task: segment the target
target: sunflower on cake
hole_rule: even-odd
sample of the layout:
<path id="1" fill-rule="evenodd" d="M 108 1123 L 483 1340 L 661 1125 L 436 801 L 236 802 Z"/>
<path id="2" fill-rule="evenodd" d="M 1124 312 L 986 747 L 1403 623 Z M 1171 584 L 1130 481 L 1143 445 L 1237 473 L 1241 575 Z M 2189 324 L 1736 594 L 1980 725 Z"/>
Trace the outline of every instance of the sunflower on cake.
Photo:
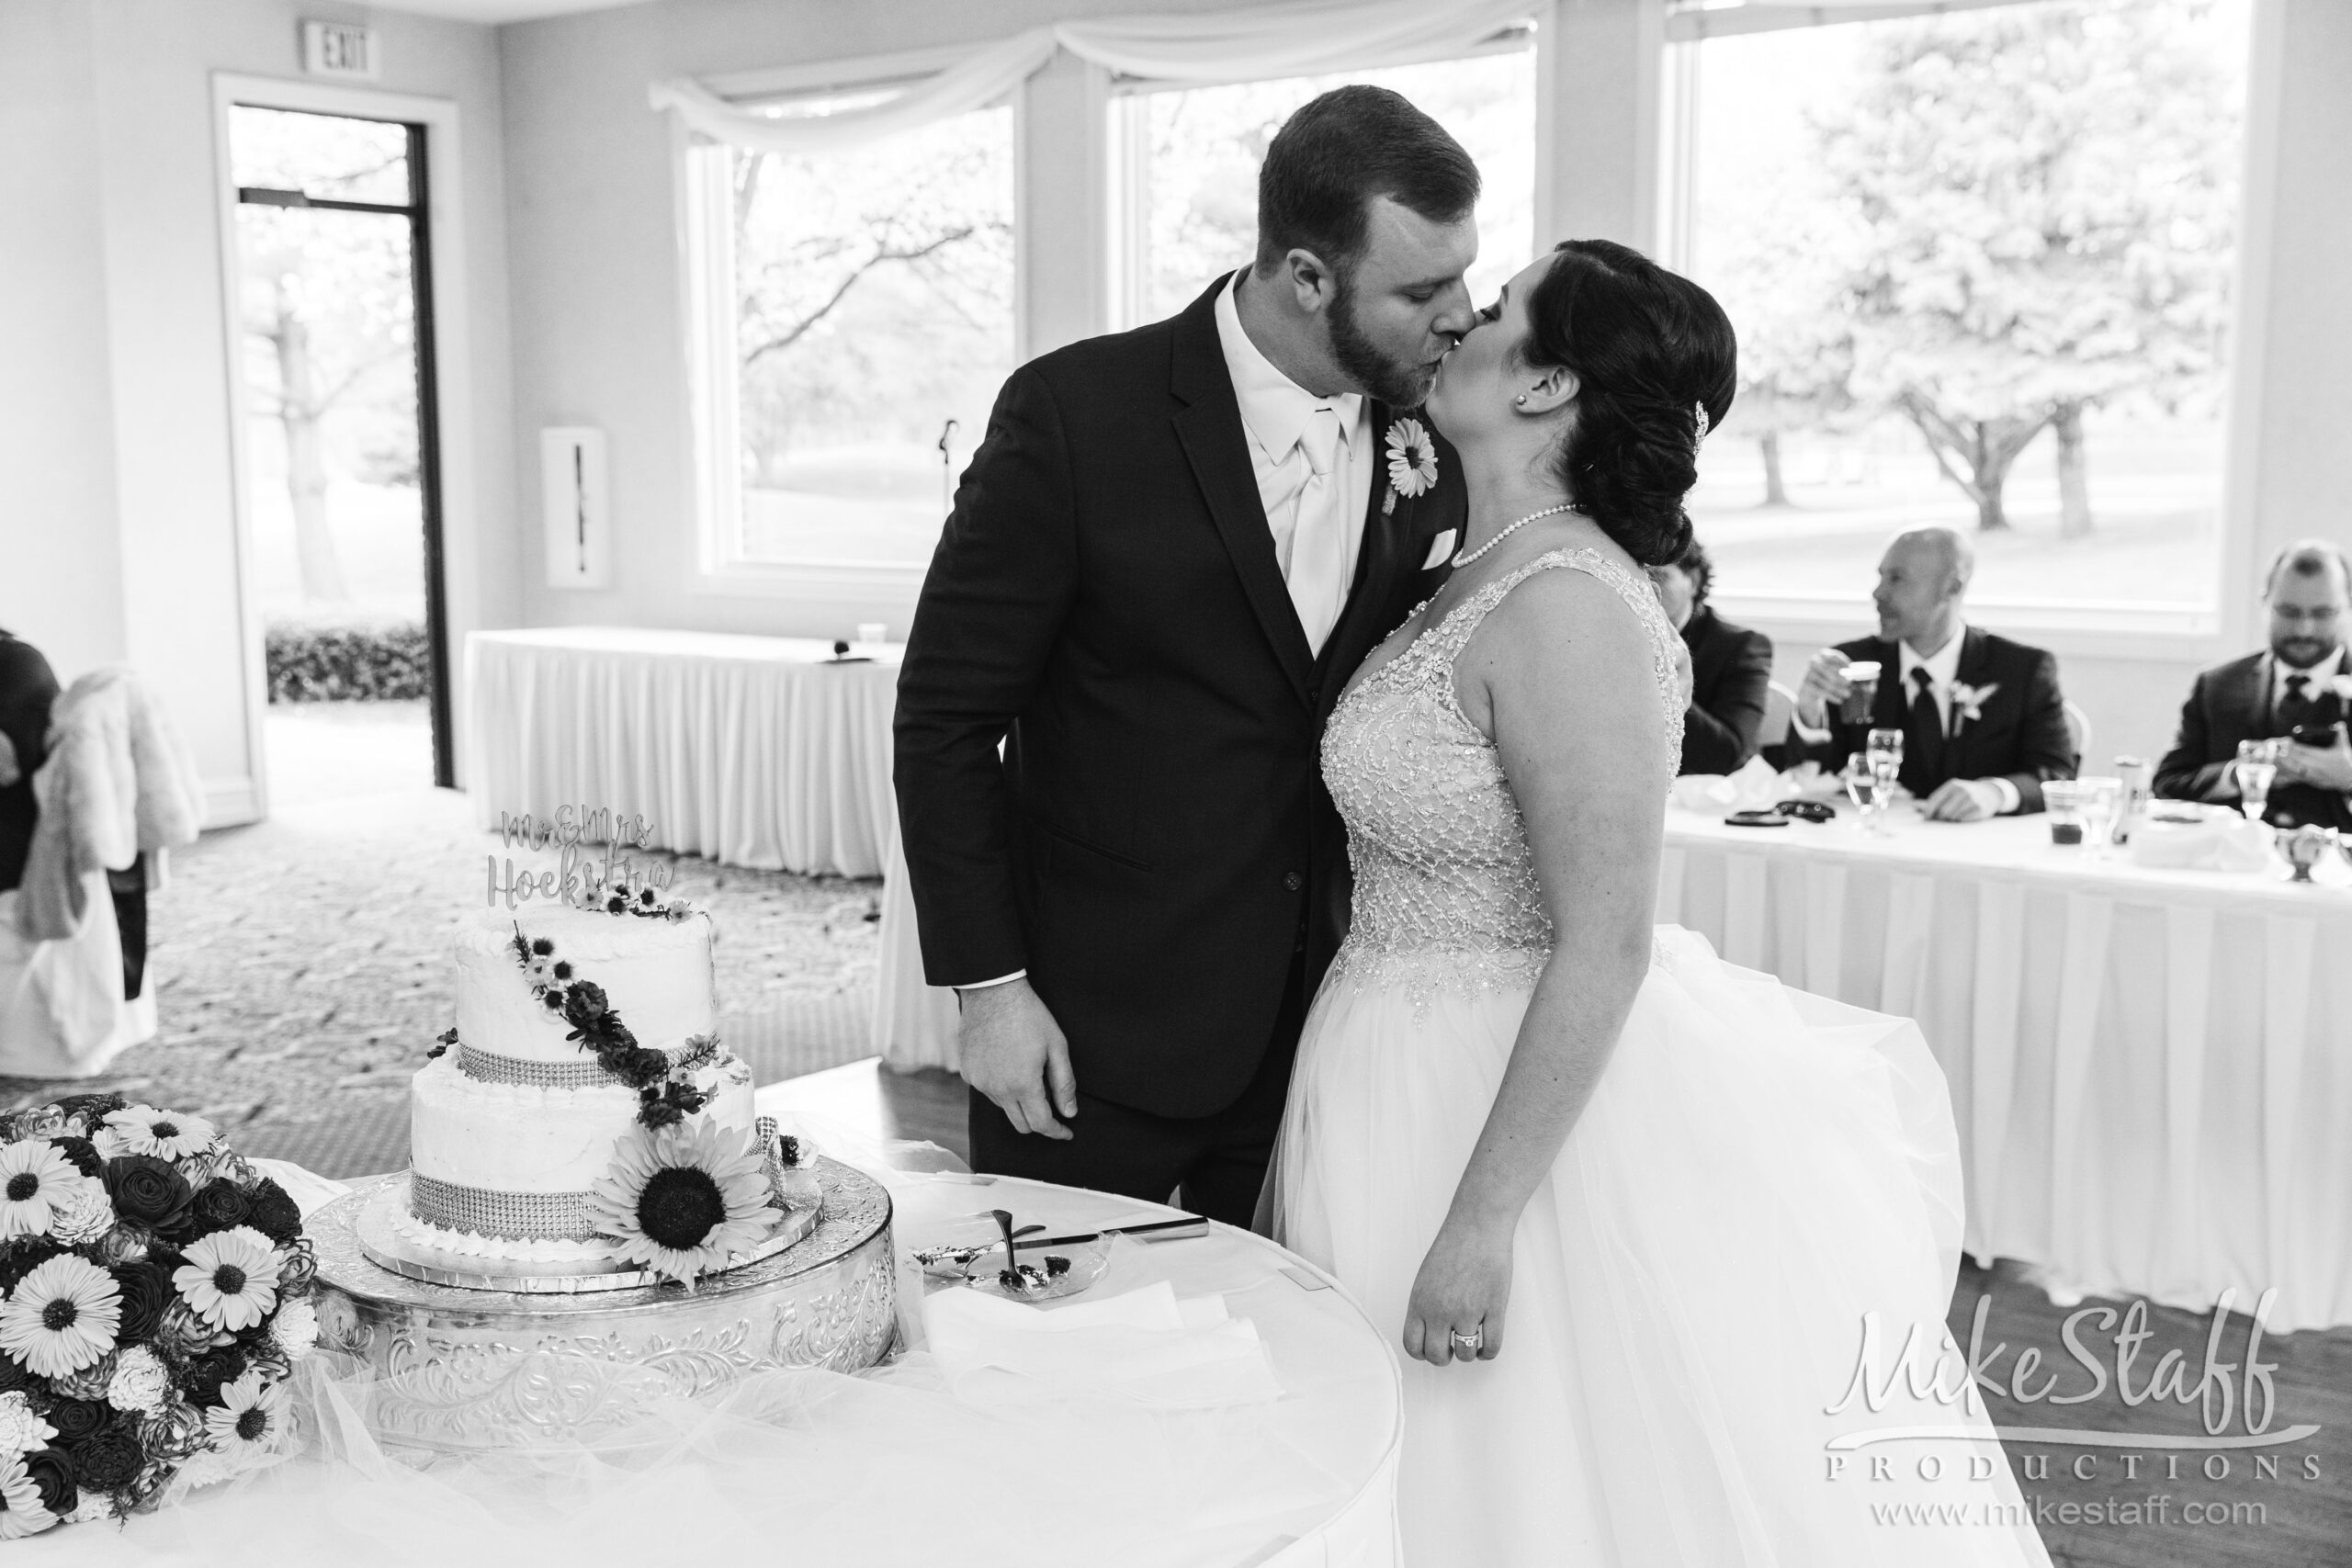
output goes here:
<path id="1" fill-rule="evenodd" d="M 684 1283 L 763 1255 L 812 1228 L 820 1203 L 812 1149 L 754 1114 L 751 1069 L 717 1039 L 709 916 L 622 868 L 583 888 L 576 900 L 491 908 L 463 928 L 457 941 L 456 1021 L 412 1082 L 412 1155 L 405 1204 L 391 1220 L 412 1265 L 439 1261 L 447 1276 L 579 1278 L 639 1270 Z"/>

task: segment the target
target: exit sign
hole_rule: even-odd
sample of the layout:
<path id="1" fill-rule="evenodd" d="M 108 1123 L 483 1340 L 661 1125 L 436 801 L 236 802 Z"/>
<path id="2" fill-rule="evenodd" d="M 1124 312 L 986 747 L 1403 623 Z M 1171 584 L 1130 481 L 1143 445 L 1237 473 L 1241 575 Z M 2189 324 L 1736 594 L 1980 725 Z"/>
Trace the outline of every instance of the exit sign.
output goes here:
<path id="1" fill-rule="evenodd" d="M 375 80 L 379 73 L 378 41 L 373 29 L 363 25 L 308 20 L 302 24 L 305 70 L 311 74 L 346 79 Z"/>

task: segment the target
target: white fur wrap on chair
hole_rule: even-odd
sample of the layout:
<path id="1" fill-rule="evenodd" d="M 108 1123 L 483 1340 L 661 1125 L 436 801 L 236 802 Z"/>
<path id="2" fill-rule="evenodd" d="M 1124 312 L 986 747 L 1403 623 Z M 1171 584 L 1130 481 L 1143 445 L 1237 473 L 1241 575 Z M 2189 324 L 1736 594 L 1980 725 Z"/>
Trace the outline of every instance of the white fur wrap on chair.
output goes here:
<path id="1" fill-rule="evenodd" d="M 32 780 L 40 813 L 20 886 L 0 899 L 0 1072 L 26 1076 L 85 1077 L 99 1071 L 123 1047 L 153 1034 L 156 1020 L 152 987 L 135 1003 L 123 1000 L 122 951 L 106 873 L 127 869 L 143 851 L 149 888 L 162 886 L 166 851 L 194 842 L 202 821 L 203 796 L 192 753 L 168 716 L 131 671 L 113 666 L 85 674 L 56 700 L 51 714 L 48 758 Z"/>

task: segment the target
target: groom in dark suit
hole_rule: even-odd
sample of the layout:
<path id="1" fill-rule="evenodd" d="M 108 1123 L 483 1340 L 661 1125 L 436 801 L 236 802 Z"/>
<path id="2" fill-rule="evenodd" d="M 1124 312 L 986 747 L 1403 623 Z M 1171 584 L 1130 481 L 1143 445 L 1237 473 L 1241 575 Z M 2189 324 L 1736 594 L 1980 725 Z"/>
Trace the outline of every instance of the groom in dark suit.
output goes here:
<path id="1" fill-rule="evenodd" d="M 2183 709 L 2176 743 L 2155 770 L 2153 787 L 2157 795 L 2237 805 L 2236 752 L 2240 740 L 2287 737 L 2267 805 L 2267 819 L 2277 826 L 2315 825 L 2352 830 L 2352 739 L 2347 739 L 2346 705 L 2341 692 L 2352 669 L 2344 638 L 2352 627 L 2352 567 L 2339 545 L 2316 538 L 2287 547 L 2273 562 L 2265 587 L 2269 620 L 2269 648 L 2200 672 Z"/>
<path id="2" fill-rule="evenodd" d="M 1900 728 L 1905 737 L 1900 782 L 1931 819 L 1962 821 L 2042 810 L 2042 783 L 2075 777 L 2078 764 L 2052 654 L 1967 626 L 1962 610 L 1974 559 L 1966 537 L 1948 527 L 1907 531 L 1892 542 L 1882 560 L 1874 596 L 1882 634 L 1823 649 L 1812 660 L 1798 694 L 1792 728 L 1793 751 L 1835 772 L 1865 745 L 1869 728 Z M 1851 687 L 1842 670 L 1860 660 L 1881 667 L 1871 709 L 1864 717 L 1847 717 L 1841 710 Z"/>
<path id="3" fill-rule="evenodd" d="M 1275 1136 L 1305 1011 L 1345 931 L 1350 883 L 1345 833 L 1318 775 L 1319 737 L 1348 676 L 1426 592 L 1465 516 L 1459 465 L 1417 417 L 1443 355 L 1476 320 L 1462 276 L 1476 255 L 1476 166 L 1446 131 L 1394 92 L 1351 85 L 1304 106 L 1271 142 L 1260 175 L 1259 248 L 1250 269 L 1218 280 L 1177 318 L 1044 355 L 1008 379 L 957 496 L 922 593 L 899 686 L 895 782 L 928 980 L 957 990 L 975 1167 L 1185 1204 L 1234 1224 L 1248 1224 Z"/>

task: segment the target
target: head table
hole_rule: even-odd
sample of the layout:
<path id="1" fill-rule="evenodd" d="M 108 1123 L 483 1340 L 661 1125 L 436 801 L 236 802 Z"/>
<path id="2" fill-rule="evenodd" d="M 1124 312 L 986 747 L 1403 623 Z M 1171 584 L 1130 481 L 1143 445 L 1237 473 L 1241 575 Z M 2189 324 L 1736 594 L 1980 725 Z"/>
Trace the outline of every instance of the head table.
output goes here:
<path id="1" fill-rule="evenodd" d="M 652 844 L 742 866 L 857 876 L 881 874 L 896 831 L 890 784 L 891 728 L 900 644 L 854 645 L 853 661 L 835 661 L 831 641 L 605 626 L 577 626 L 471 633 L 465 643 L 469 793 L 479 826 L 495 829 L 503 814 L 544 817 L 567 805 L 644 815 L 653 831 Z"/>
<path id="2" fill-rule="evenodd" d="M 1095 1562 L 1183 1568 L 1398 1568 L 1395 1482 L 1402 1438 L 1401 1376 L 1389 1340 L 1328 1277 L 1262 1238 L 1220 1226 L 1191 1240 L 1115 1244 L 1108 1271 L 1090 1291 L 1040 1311 L 1101 1302 L 1166 1282 L 1181 1301 L 1216 1296 L 1258 1336 L 1280 1393 L 1271 1401 L 1193 1409 L 1076 1383 L 1013 1385 L 975 1393 L 952 1362 L 922 1345 L 923 1281 L 908 1252 L 993 1231 L 984 1213 L 1000 1207 L 1056 1235 L 1173 1215 L 1173 1211 L 1108 1195 L 1019 1180 L 876 1170 L 893 1198 L 903 1332 L 919 1342 L 898 1364 L 851 1378 L 829 1371 L 769 1371 L 746 1388 L 765 1424 L 734 1419 L 709 1431 L 664 1425 L 660 1447 L 557 1462 L 519 1454 L 477 1456 L 457 1472 L 388 1460 L 365 1443 L 357 1459 L 309 1453 L 117 1528 L 101 1522 L 59 1529 L 6 1548 L 11 1564 L 164 1565 L 311 1562 L 349 1568 L 737 1562 L 932 1565 Z"/>
<path id="3" fill-rule="evenodd" d="M 2352 1320 L 2352 879 L 2340 863 L 2323 866 L 2321 884 L 2290 884 L 2284 870 L 2246 874 L 2142 868 L 2123 851 L 2053 845 L 2045 816 L 1943 825 L 1900 810 L 1875 834 L 1844 813 L 1833 823 L 1754 829 L 1680 809 L 1669 811 L 1657 919 L 1704 933 L 1728 960 L 1821 995 L 1917 1020 L 1950 1079 L 1968 1174 L 1968 1250 L 2038 1263 L 2058 1286 L 2207 1308 L 2228 1288 L 2239 1311 L 2277 1289 L 2267 1322 L 2279 1332 Z"/>

